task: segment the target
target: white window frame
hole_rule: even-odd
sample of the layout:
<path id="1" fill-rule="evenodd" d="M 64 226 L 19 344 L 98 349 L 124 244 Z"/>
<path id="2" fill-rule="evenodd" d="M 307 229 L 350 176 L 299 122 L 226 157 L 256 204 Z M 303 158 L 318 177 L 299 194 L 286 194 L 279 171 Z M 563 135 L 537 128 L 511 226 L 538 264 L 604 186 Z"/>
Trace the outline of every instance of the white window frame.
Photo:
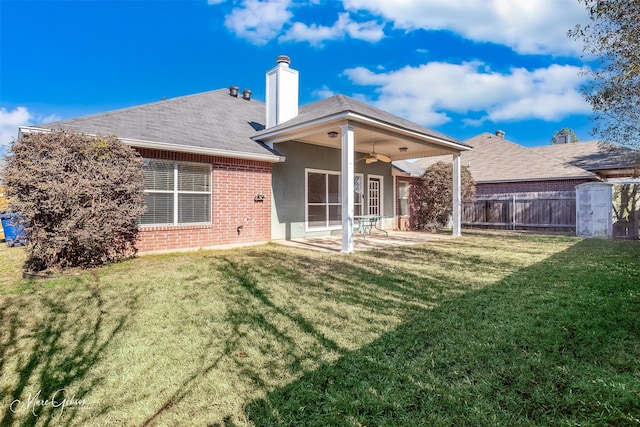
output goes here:
<path id="1" fill-rule="evenodd" d="M 212 217 L 213 199 L 212 195 L 213 189 L 213 182 L 212 165 L 209 163 L 203 163 L 182 161 L 165 159 L 146 158 L 143 160 L 168 161 L 173 161 L 173 190 L 144 190 L 145 193 L 173 194 L 173 221 L 170 223 L 140 223 L 141 227 L 165 226 L 188 225 L 208 225 L 212 224 Z M 209 220 L 205 222 L 193 222 L 179 223 L 179 195 L 183 194 L 203 194 L 209 196 Z M 209 169 L 209 191 L 189 191 L 179 190 L 179 164 L 184 165 L 195 165 L 202 166 L 207 165 Z"/>
<path id="2" fill-rule="evenodd" d="M 327 208 L 327 219 L 324 227 L 320 226 L 321 227 L 310 226 L 308 221 L 309 209 L 309 195 L 308 191 L 309 189 L 308 185 L 309 173 L 313 173 L 329 175 L 336 175 L 339 177 L 338 198 L 340 206 L 342 205 L 341 183 L 342 175 L 339 171 L 305 168 L 305 189 L 304 211 L 305 232 L 323 231 L 338 230 L 342 228 L 342 225 L 329 225 L 329 214 L 328 210 L 330 205 L 338 203 L 329 204 L 328 200 L 325 204 Z M 365 190 L 363 187 L 365 182 L 364 178 L 364 174 L 354 174 L 354 178 L 359 177 L 361 181 L 361 191 Z M 360 209 L 364 211 L 364 201 L 361 196 L 359 204 L 363 207 Z M 354 200 L 354 205 L 356 204 Z"/>

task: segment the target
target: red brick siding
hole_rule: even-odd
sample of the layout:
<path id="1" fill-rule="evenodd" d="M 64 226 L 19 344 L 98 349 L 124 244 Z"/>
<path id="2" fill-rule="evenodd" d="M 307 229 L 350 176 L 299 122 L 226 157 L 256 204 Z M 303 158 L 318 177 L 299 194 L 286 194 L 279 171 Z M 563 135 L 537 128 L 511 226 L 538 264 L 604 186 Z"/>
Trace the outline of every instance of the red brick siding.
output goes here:
<path id="1" fill-rule="evenodd" d="M 476 195 L 503 194 L 511 193 L 530 192 L 563 191 L 575 191 L 575 187 L 580 184 L 595 181 L 588 179 L 575 179 L 571 180 L 560 180 L 538 181 L 518 182 L 496 183 L 481 183 L 476 185 Z"/>
<path id="2" fill-rule="evenodd" d="M 206 247 L 270 241 L 271 235 L 271 164 L 267 162 L 229 158 L 196 154 L 170 152 L 148 149 L 137 149 L 144 158 L 152 158 L 212 164 L 212 223 L 207 225 L 141 226 L 138 241 L 136 245 L 140 252 L 160 251 L 179 249 L 194 249 Z M 256 194 L 264 194 L 264 201 L 254 201 Z"/>

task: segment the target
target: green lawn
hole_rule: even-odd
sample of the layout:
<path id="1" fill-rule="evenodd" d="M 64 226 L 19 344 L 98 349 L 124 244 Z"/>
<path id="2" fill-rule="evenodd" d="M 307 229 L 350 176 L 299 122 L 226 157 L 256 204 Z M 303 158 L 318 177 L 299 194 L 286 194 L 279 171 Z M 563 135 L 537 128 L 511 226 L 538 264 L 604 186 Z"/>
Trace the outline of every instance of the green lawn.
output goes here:
<path id="1" fill-rule="evenodd" d="M 0 425 L 156 426 L 439 426 L 640 425 L 640 242 L 615 242 L 567 237 L 468 232 L 462 238 L 348 255 L 316 253 L 271 245 L 224 251 L 207 251 L 143 257 L 99 269 L 74 273 L 61 278 L 35 281 L 21 278 L 22 249 L 0 247 Z"/>

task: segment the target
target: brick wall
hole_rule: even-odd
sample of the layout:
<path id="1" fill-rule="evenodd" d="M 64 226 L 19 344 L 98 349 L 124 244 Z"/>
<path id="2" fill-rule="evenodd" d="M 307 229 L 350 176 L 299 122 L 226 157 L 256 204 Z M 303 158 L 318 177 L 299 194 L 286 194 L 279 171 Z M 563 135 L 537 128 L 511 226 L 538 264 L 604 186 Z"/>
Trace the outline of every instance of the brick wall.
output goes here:
<path id="1" fill-rule="evenodd" d="M 575 191 L 576 185 L 588 182 L 592 182 L 595 180 L 587 179 L 580 180 L 575 179 L 571 180 L 560 180 L 538 181 L 498 183 L 481 183 L 476 185 L 476 195 L 503 194 L 512 193 L 533 192 L 560 191 Z"/>
<path id="2" fill-rule="evenodd" d="M 271 234 L 271 164 L 267 162 L 254 161 L 196 154 L 180 153 L 146 149 L 137 149 L 144 158 L 151 158 L 212 164 L 212 224 L 200 225 L 156 226 L 141 226 L 138 241 L 136 245 L 140 252 L 149 252 L 243 244 L 270 241 Z M 253 200 L 257 194 L 264 194 L 264 201 Z"/>

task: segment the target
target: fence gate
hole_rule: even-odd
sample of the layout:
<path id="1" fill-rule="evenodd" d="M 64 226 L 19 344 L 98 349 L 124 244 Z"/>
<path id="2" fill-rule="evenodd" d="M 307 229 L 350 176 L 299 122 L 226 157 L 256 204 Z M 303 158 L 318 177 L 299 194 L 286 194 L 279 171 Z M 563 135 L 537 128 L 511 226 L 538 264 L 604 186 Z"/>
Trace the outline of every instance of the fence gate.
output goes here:
<path id="1" fill-rule="evenodd" d="M 587 237 L 613 238 L 612 215 L 613 210 L 612 201 L 612 184 L 606 183 L 587 183 L 576 186 L 576 218 L 577 225 L 576 230 L 578 236 Z"/>

